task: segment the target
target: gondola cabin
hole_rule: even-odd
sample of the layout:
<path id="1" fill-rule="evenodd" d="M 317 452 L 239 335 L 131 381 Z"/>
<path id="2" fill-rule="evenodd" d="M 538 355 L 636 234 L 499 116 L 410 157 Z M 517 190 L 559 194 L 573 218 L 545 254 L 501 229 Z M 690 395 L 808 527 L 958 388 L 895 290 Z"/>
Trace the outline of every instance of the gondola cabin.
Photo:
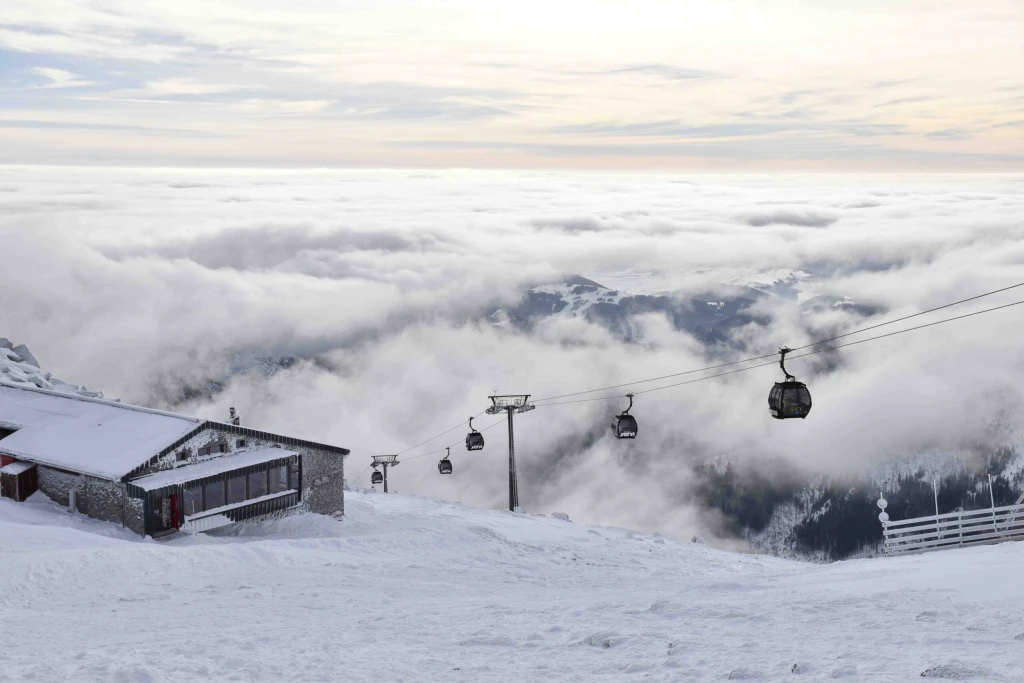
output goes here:
<path id="1" fill-rule="evenodd" d="M 469 418 L 469 426 L 471 431 L 466 435 L 465 444 L 468 451 L 476 451 L 484 449 L 484 438 L 482 434 L 473 428 L 472 423 L 473 418 Z"/>
<path id="2" fill-rule="evenodd" d="M 613 426 L 616 438 L 621 439 L 631 439 L 636 438 L 638 430 L 638 425 L 636 419 L 631 415 L 626 414 L 617 416 Z"/>
<path id="3" fill-rule="evenodd" d="M 381 484 L 384 480 L 383 475 L 381 472 L 375 470 L 371 476 L 371 485 Z"/>
<path id="4" fill-rule="evenodd" d="M 811 394 L 804 383 L 792 380 L 791 381 L 779 382 L 775 384 L 769 395 L 769 406 L 772 417 L 777 419 L 806 418 L 812 406 Z"/>
<path id="5" fill-rule="evenodd" d="M 447 457 L 440 460 L 438 467 L 439 473 L 443 475 L 448 475 L 452 474 L 453 469 L 451 461 Z"/>
<path id="6" fill-rule="evenodd" d="M 785 376 L 785 381 L 775 383 L 769 395 L 768 403 L 772 417 L 777 419 L 806 418 L 810 411 L 812 405 L 810 393 L 805 384 L 799 381 L 786 370 L 785 363 L 785 356 L 793 350 L 783 346 L 780 350 L 780 366 Z"/>
<path id="7" fill-rule="evenodd" d="M 629 414 L 629 410 L 633 408 L 633 399 L 634 395 L 631 393 L 626 395 L 630 400 L 629 407 L 616 417 L 612 424 L 613 431 L 617 439 L 632 439 L 636 438 L 638 430 L 638 425 L 635 417 Z"/>

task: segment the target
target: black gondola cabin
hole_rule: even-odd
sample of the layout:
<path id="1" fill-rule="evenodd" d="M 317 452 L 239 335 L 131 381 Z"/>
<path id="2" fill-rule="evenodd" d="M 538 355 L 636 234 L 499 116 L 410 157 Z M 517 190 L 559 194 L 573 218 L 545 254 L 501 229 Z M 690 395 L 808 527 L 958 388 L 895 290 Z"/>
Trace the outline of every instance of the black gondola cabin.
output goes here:
<path id="1" fill-rule="evenodd" d="M 612 425 L 613 431 L 617 439 L 632 439 L 636 438 L 638 430 L 638 425 L 636 419 L 628 413 L 633 404 L 633 394 L 626 394 L 630 401 L 629 407 L 619 415 L 615 419 Z"/>
<path id="2" fill-rule="evenodd" d="M 780 367 L 785 375 L 785 381 L 775 383 L 769 395 L 768 403 L 772 417 L 777 419 L 806 418 L 810 411 L 812 404 L 810 392 L 804 383 L 797 381 L 795 377 L 789 374 L 785 366 L 785 356 L 792 350 L 784 346 L 780 351 Z"/>
<path id="3" fill-rule="evenodd" d="M 776 383 L 770 393 L 769 398 L 769 406 L 772 417 L 777 419 L 800 418 L 806 418 L 810 411 L 812 405 L 811 394 L 804 383 L 793 380 Z"/>
<path id="4" fill-rule="evenodd" d="M 473 418 L 469 418 L 470 433 L 466 437 L 465 444 L 468 451 L 473 451 L 482 450 L 484 447 L 484 437 L 478 430 L 473 429 L 472 422 Z"/>

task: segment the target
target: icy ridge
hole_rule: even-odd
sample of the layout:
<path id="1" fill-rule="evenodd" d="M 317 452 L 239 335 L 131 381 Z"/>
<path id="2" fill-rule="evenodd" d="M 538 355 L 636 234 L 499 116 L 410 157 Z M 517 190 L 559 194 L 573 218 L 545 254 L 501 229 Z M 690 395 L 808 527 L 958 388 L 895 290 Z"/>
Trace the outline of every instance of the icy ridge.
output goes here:
<path id="1" fill-rule="evenodd" d="M 0 382 L 16 385 L 31 385 L 41 389 L 91 398 L 104 398 L 101 392 L 89 390 L 79 385 L 66 382 L 52 376 L 52 374 L 41 369 L 38 361 L 25 344 L 15 346 L 6 338 L 0 338 Z"/>

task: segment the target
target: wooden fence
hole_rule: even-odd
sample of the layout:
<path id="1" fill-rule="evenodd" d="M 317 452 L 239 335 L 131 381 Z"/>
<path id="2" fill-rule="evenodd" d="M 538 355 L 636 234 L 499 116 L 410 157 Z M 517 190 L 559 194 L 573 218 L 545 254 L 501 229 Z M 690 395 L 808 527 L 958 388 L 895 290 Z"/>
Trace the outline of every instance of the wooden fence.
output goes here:
<path id="1" fill-rule="evenodd" d="M 963 511 L 895 521 L 883 521 L 884 548 L 885 554 L 897 554 L 921 552 L 942 549 L 999 543 L 1014 540 L 1024 540 L 1024 504 L 1020 504 L 969 511 Z"/>

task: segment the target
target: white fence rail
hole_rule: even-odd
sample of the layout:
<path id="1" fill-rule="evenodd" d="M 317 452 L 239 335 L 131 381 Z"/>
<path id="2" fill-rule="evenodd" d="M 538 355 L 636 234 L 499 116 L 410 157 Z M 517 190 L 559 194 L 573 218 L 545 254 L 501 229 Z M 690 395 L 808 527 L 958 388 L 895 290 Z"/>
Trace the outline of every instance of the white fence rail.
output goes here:
<path id="1" fill-rule="evenodd" d="M 921 552 L 932 550 L 998 543 L 1014 540 L 1024 540 L 1024 503 L 1007 506 L 988 508 L 979 510 L 956 512 L 895 521 L 883 520 L 884 550 L 886 554 L 897 554 Z"/>

